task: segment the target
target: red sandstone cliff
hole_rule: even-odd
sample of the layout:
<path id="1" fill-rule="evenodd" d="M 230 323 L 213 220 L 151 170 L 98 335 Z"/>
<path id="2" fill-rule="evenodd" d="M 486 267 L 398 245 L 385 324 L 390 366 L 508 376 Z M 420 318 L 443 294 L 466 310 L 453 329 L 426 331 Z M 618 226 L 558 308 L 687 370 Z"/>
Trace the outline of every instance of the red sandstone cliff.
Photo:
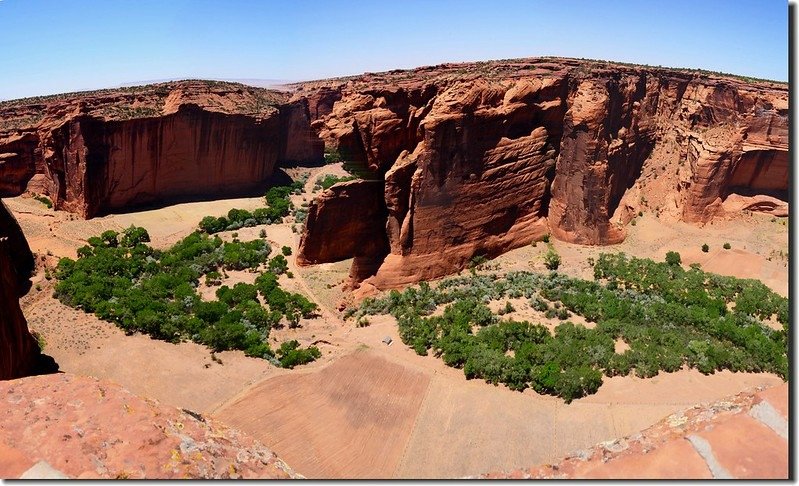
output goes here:
<path id="1" fill-rule="evenodd" d="M 307 101 L 290 102 L 282 93 L 230 83 L 188 81 L 121 89 L 12 101 L 0 105 L 0 196 L 14 196 L 28 189 L 49 195 L 57 209 L 65 209 L 89 217 L 111 211 L 123 211 L 142 205 L 190 198 L 237 195 L 260 189 L 272 174 L 278 161 L 313 161 L 321 159 L 323 145 L 310 129 Z"/>
<path id="2" fill-rule="evenodd" d="M 339 201 L 336 185 L 313 204 L 300 247 L 299 262 L 318 263 L 358 256 L 351 275 L 357 283 L 371 273 L 358 262 L 369 261 L 374 273 L 366 281 L 383 289 L 459 271 L 474 255 L 494 256 L 532 241 L 549 232 L 559 239 L 584 244 L 613 244 L 626 238 L 624 226 L 640 208 L 650 182 L 640 175 L 651 172 L 671 184 L 669 199 L 683 220 L 702 223 L 723 212 L 722 202 L 730 195 L 767 195 L 787 201 L 787 86 L 686 71 L 563 59 L 527 59 L 511 61 L 446 65 L 300 84 L 294 99 L 309 103 L 313 126 L 328 147 L 365 166 L 377 182 Z M 377 242 L 387 237 L 388 244 L 346 245 L 326 243 L 332 220 L 340 226 L 335 239 Z"/>
<path id="3" fill-rule="evenodd" d="M 55 368 L 54 363 L 48 362 L 41 356 L 38 344 L 28 330 L 27 323 L 19 305 L 19 298 L 29 290 L 30 284 L 28 279 L 34 267 L 33 256 L 18 224 L 5 205 L 0 202 L 0 381 L 45 371 L 47 367 Z"/>

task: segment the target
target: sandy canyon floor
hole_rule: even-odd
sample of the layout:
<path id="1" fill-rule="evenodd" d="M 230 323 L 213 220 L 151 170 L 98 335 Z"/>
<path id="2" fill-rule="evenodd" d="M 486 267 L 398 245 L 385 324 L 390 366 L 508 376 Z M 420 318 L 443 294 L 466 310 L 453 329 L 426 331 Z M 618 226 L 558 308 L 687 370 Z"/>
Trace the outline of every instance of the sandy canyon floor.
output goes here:
<path id="1" fill-rule="evenodd" d="M 343 319 L 338 304 L 349 295 L 343 289 L 350 261 L 299 268 L 289 256 L 289 268 L 295 278 L 280 277 L 283 288 L 304 293 L 322 307 L 321 318 L 301 321 L 301 328 L 273 330 L 269 341 L 299 340 L 303 346 L 315 343 L 324 355 L 318 362 L 292 370 L 278 369 L 264 360 L 245 357 L 240 351 L 211 354 L 207 348 L 193 343 L 170 344 L 139 335 L 128 336 L 109 323 L 63 305 L 52 297 L 53 280 L 46 279 L 44 267 L 53 267 L 61 256 L 74 257 L 87 238 L 108 229 L 120 230 L 133 224 L 147 228 L 156 247 L 167 247 L 192 231 L 203 216 L 225 214 L 231 207 L 253 209 L 263 205 L 261 197 L 181 204 L 154 210 L 107 216 L 86 221 L 49 209 L 29 196 L 5 200 L 22 226 L 39 263 L 32 290 L 21 302 L 30 325 L 45 341 L 45 352 L 55 358 L 63 371 L 111 379 L 138 394 L 218 418 L 262 440 L 298 472 L 310 478 L 397 478 L 459 477 L 547 462 L 576 450 L 642 430 L 670 414 L 700 402 L 713 401 L 759 385 L 777 385 L 783 381 L 775 375 L 724 372 L 706 376 L 692 369 L 645 379 L 630 377 L 606 378 L 598 393 L 565 405 L 560 399 L 465 379 L 461 370 L 449 368 L 433 356 L 420 357 L 401 343 L 392 316 L 373 317 L 370 327 L 359 328 Z M 591 279 L 588 258 L 603 252 L 620 252 L 662 260 L 668 250 L 679 251 L 684 264 L 700 263 L 706 271 L 761 280 L 783 296 L 788 292 L 788 220 L 755 213 L 744 213 L 699 227 L 647 213 L 637 219 L 624 243 L 604 248 L 553 242 L 563 260 L 561 272 Z M 544 243 L 513 250 L 490 262 L 490 271 L 543 270 Z M 274 251 L 285 245 L 296 251 L 302 225 L 285 224 L 239 229 L 240 240 L 254 239 L 264 228 Z M 344 174 L 339 165 L 288 170 L 291 176 L 311 172 L 304 195 L 293 197 L 296 206 L 313 199 L 313 184 L 321 174 Z M 510 317 L 553 324 L 520 301 Z M 255 275 L 232 271 L 226 284 L 252 280 Z M 391 346 L 381 343 L 385 335 L 393 339 Z M 701 252 L 703 242 L 710 246 L 710 252 Z M 728 241 L 732 249 L 721 248 Z"/>

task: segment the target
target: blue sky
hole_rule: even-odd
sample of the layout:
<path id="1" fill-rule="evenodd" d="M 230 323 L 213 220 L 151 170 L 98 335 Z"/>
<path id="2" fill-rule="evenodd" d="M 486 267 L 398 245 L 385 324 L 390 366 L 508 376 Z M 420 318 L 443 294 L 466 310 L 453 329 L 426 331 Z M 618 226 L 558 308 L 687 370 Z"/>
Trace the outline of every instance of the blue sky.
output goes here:
<path id="1" fill-rule="evenodd" d="M 0 99 L 115 86 L 125 83 L 171 78 L 264 79 L 301 80 L 458 61 L 481 60 L 547 55 L 593 58 L 680 67 L 695 67 L 780 80 L 788 80 L 787 2 L 778 0 L 377 0 L 281 0 L 0 0 Z"/>

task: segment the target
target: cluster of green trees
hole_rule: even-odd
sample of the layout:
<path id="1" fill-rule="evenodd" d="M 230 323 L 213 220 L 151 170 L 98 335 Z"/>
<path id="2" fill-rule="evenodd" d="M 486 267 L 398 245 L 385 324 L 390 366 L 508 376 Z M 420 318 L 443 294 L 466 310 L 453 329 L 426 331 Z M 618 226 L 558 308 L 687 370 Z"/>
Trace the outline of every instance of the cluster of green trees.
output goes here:
<path id="1" fill-rule="evenodd" d="M 281 367 L 292 369 L 296 366 L 309 363 L 321 357 L 321 353 L 316 346 L 310 346 L 307 348 L 301 348 L 298 341 L 294 340 L 282 343 L 277 353 Z"/>
<path id="2" fill-rule="evenodd" d="M 342 177 L 330 174 L 320 177 L 316 181 L 314 188 L 316 190 L 327 190 L 335 184 L 340 182 L 344 182 L 356 179 L 358 177 L 352 176 L 348 176 Z"/>
<path id="3" fill-rule="evenodd" d="M 627 257 L 623 254 L 602 254 L 594 264 L 595 281 L 571 278 L 555 272 L 546 275 L 529 272 L 511 272 L 502 277 L 495 275 L 471 275 L 445 279 L 434 289 L 425 283 L 402 292 L 394 291 L 379 299 L 365 299 L 360 307 L 347 312 L 357 320 L 367 315 L 390 313 L 397 319 L 401 340 L 423 356 L 431 351 L 450 366 L 461 368 L 468 378 L 479 378 L 520 391 L 530 387 L 540 393 L 553 394 L 567 401 L 596 392 L 604 376 L 635 374 L 640 377 L 653 377 L 661 371 L 673 372 L 687 365 L 708 374 L 720 370 L 771 372 L 788 379 L 787 343 L 788 302 L 760 282 L 705 273 L 696 265 L 685 271 L 679 264 L 679 254 L 670 254 L 668 263 Z M 557 326 L 552 334 L 543 326 L 525 321 L 503 320 L 489 310 L 487 303 L 504 298 L 527 298 L 534 309 L 568 317 L 568 311 L 597 324 L 591 329 L 567 321 Z M 613 346 L 621 338 L 630 348 L 623 353 L 616 353 Z M 763 323 L 764 319 L 781 323 L 784 329 L 776 330 Z M 442 316 L 430 316 L 440 305 L 446 305 Z"/>
<path id="4" fill-rule="evenodd" d="M 245 227 L 252 227 L 264 224 L 275 224 L 282 223 L 284 217 L 288 215 L 293 208 L 289 198 L 291 194 L 301 191 L 304 183 L 301 179 L 286 186 L 278 186 L 270 188 L 265 195 L 266 208 L 258 208 L 251 212 L 244 209 L 231 209 L 226 216 L 219 217 L 207 216 L 202 219 L 199 224 L 199 229 L 208 234 L 214 234 L 219 232 L 235 230 Z"/>
<path id="5" fill-rule="evenodd" d="M 288 292 L 280 288 L 275 272 L 262 271 L 254 284 L 238 283 L 232 287 L 223 286 L 216 290 L 216 301 L 203 301 L 197 292 L 200 278 L 205 275 L 206 283 L 219 284 L 224 270 L 259 270 L 263 266 L 285 268 L 285 257 L 281 254 L 269 261 L 270 245 L 263 240 L 225 242 L 218 237 L 195 231 L 164 252 L 157 250 L 146 244 L 151 240 L 145 228 L 132 226 L 121 233 L 107 231 L 88 240 L 89 245 L 79 248 L 77 260 L 62 258 L 57 266 L 55 296 L 65 304 L 95 314 L 100 318 L 114 323 L 128 333 L 139 332 L 170 342 L 189 340 L 206 345 L 215 351 L 242 350 L 249 356 L 275 359 L 267 341 L 271 329 L 282 325 L 284 319 L 291 326 L 296 326 L 301 318 L 311 318 L 316 314 L 317 306 L 302 295 Z"/>

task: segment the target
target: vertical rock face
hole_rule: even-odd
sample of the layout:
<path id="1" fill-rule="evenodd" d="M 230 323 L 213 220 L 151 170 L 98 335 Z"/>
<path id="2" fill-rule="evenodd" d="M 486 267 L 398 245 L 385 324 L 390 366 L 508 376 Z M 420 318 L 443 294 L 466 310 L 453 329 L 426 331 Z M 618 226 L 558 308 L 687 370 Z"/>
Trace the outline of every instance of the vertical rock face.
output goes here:
<path id="1" fill-rule="evenodd" d="M 286 142 L 277 117 L 257 122 L 243 116 L 212 113 L 191 105 L 182 105 L 177 112 L 162 117 L 106 122 L 90 117 L 76 118 L 52 133 L 50 155 L 45 161 L 52 183 L 51 191 L 56 207 L 91 217 L 102 212 L 122 211 L 149 203 L 201 196 L 240 194 L 259 188 L 271 175 Z"/>
<path id="2" fill-rule="evenodd" d="M 297 258 L 299 264 L 304 265 L 355 258 L 350 275 L 355 281 L 360 281 L 374 274 L 389 250 L 386 235 L 382 228 L 386 213 L 380 181 L 354 180 L 335 185 L 321 194 L 310 207 L 307 219 L 311 221 L 311 225 L 319 230 L 312 233 L 303 233 L 300 245 L 304 250 Z"/>
<path id="3" fill-rule="evenodd" d="M 36 173 L 37 169 L 37 160 L 41 160 L 41 153 L 38 134 L 34 132 L 24 132 L 10 136 L 2 142 L 0 158 L 0 195 L 7 196 L 20 194 L 25 191 L 27 184 Z"/>
<path id="4" fill-rule="evenodd" d="M 522 83 L 504 94 L 481 81 L 447 90 L 434 102 L 419 128 L 421 138 L 412 153 L 403 152 L 385 176 L 385 200 L 389 215 L 385 225 L 392 251 L 373 279 L 377 287 L 408 283 L 419 279 L 434 278 L 461 268 L 473 257 L 479 255 L 493 257 L 540 237 L 547 232 L 546 223 L 548 188 L 555 164 L 557 135 L 547 129 L 545 119 L 549 106 L 540 106 L 534 101 L 541 91 L 558 87 Z"/>
<path id="5" fill-rule="evenodd" d="M 360 218 L 369 199 L 346 198 L 336 202 L 336 185 L 312 206 L 300 248 L 300 260 L 310 264 L 354 257 L 354 248 L 321 243 L 332 234 L 321 221 L 339 221 L 335 239 L 359 239 L 364 235 L 386 234 L 388 253 L 380 244 L 371 249 L 370 263 L 351 275 L 383 289 L 457 272 L 477 254 L 491 257 L 534 240 L 549 232 L 559 239 L 584 244 L 614 244 L 626 238 L 624 225 L 640 204 L 629 195 L 634 185 L 642 197 L 651 183 L 641 177 L 643 171 L 676 167 L 671 197 L 684 220 L 701 223 L 723 213 L 722 203 L 730 194 L 766 194 L 787 201 L 787 85 L 755 83 L 688 72 L 563 59 L 528 59 L 442 66 L 302 84 L 294 99 L 307 99 L 316 120 L 311 123 L 327 147 L 368 168 L 374 181 L 382 181 L 382 199 L 369 214 L 376 228 L 347 223 L 352 218 Z M 367 268 L 377 268 L 367 279 Z"/>
<path id="6" fill-rule="evenodd" d="M 612 225 L 610 220 L 624 193 L 638 178 L 645 159 L 650 155 L 655 142 L 655 123 L 656 107 L 653 102 L 657 95 L 657 87 L 647 83 L 647 76 L 625 76 L 574 81 L 568 100 L 569 108 L 563 121 L 564 135 L 557 164 L 557 172 L 552 187 L 553 200 L 550 209 L 550 224 L 553 234 L 559 239 L 585 244 L 611 244 L 621 242 L 625 236 L 623 228 Z"/>
<path id="7" fill-rule="evenodd" d="M 768 92 L 755 97 L 750 93 L 725 90 L 715 94 L 703 108 L 705 116 L 698 122 L 708 127 L 703 134 L 692 133 L 688 135 L 687 159 L 691 164 L 691 175 L 687 182 L 688 190 L 683 208 L 683 217 L 686 221 L 703 223 L 723 213 L 722 202 L 732 194 L 751 196 L 763 193 L 788 202 L 788 114 L 787 97 Z M 731 104 L 738 106 L 741 112 L 736 112 L 724 107 Z"/>
<path id="8" fill-rule="evenodd" d="M 125 211 L 138 206 L 200 197 L 204 198 L 245 194 L 262 188 L 280 161 L 316 161 L 322 158 L 323 144 L 310 128 L 309 112 L 306 101 L 289 102 L 284 94 L 227 83 L 185 82 L 143 87 L 136 91 L 91 93 L 46 100 L 38 118 L 27 112 L 32 108 L 23 101 L 0 104 L 0 116 L 4 123 L 0 130 L 0 194 L 10 196 L 31 189 L 51 196 L 55 206 L 88 217 L 113 211 Z"/>
<path id="9" fill-rule="evenodd" d="M 15 378 L 31 374 L 36 366 L 40 350 L 36 341 L 30 333 L 19 305 L 19 298 L 26 293 L 30 286 L 28 279 L 34 266 L 33 256 L 18 224 L 2 202 L 0 202 L 0 380 Z"/>

